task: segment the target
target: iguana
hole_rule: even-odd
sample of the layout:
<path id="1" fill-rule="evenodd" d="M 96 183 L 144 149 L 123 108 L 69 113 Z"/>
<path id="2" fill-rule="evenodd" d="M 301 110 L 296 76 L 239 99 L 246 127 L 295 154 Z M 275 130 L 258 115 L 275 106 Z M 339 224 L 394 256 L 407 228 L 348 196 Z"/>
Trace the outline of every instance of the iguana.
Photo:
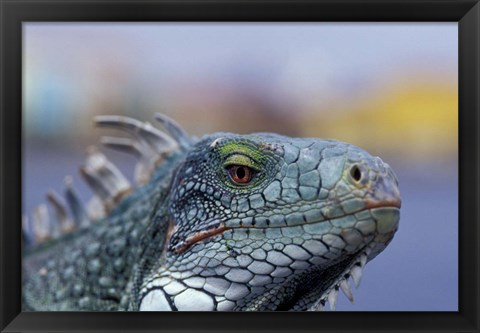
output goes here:
<path id="1" fill-rule="evenodd" d="M 339 289 L 353 302 L 349 278 L 358 286 L 364 266 L 388 246 L 398 227 L 401 202 L 397 179 L 390 167 L 380 159 L 353 145 L 337 141 L 308 138 L 293 138 L 270 133 L 243 134 L 217 133 L 199 139 L 189 137 L 175 121 L 158 113 L 155 118 L 166 128 L 163 132 L 148 123 L 121 116 L 97 116 L 96 125 L 127 131 L 132 138 L 102 138 L 107 146 L 134 153 L 139 161 L 135 169 L 137 187 L 133 188 L 121 173 L 99 150 L 90 149 L 81 173 L 95 194 L 95 200 L 85 207 L 80 201 L 70 178 L 66 178 L 65 205 L 56 193 L 49 193 L 47 198 L 57 219 L 48 219 L 48 209 L 41 204 L 23 224 L 25 243 L 36 243 L 24 250 L 23 269 L 23 310 L 28 311 L 163 311 L 178 310 L 211 311 L 243 311 L 322 310 L 327 303 L 335 310 Z"/>

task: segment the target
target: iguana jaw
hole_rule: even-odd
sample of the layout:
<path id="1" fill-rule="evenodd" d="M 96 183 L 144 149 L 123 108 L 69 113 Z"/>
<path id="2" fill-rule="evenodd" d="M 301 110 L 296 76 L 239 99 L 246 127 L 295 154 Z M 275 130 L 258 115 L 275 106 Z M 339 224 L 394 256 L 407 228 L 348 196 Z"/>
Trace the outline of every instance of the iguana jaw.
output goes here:
<path id="1" fill-rule="evenodd" d="M 349 279 L 350 277 L 357 289 L 360 284 L 361 279 L 366 263 L 375 258 L 379 253 L 383 251 L 390 242 L 398 228 L 398 224 L 400 216 L 399 211 L 399 207 L 378 207 L 375 209 L 376 219 L 376 231 L 372 240 L 354 256 L 350 260 L 348 264 L 341 273 L 337 275 L 328 288 L 324 288 L 324 292 L 322 292 L 320 297 L 307 309 L 311 311 L 323 311 L 325 304 L 329 303 L 330 309 L 335 311 L 338 294 L 338 290 L 342 290 L 346 297 L 353 303 L 353 294 L 350 288 Z"/>
<path id="2" fill-rule="evenodd" d="M 264 308 L 262 303 L 258 304 L 257 299 L 249 297 L 243 305 L 239 305 L 242 310 L 322 310 L 327 301 L 334 310 L 339 289 L 343 290 L 349 299 L 354 299 L 347 282 L 350 276 L 358 286 L 362 271 L 367 261 L 371 260 L 386 247 L 397 229 L 399 218 L 399 209 L 395 207 L 386 208 L 374 208 L 365 211 L 361 214 L 372 216 L 367 221 L 371 225 L 370 232 L 361 243 L 356 245 L 349 252 L 340 251 L 330 260 L 319 260 L 304 271 L 297 271 L 278 285 L 277 295 L 286 295 L 282 287 L 290 287 L 294 282 L 296 290 L 287 297 L 283 298 L 278 306 Z M 208 277 L 200 277 L 204 269 L 209 270 L 206 260 L 195 261 L 193 272 L 170 271 L 169 267 L 164 267 L 164 271 L 153 272 L 147 282 L 151 280 L 152 286 L 148 283 L 143 287 L 152 291 L 156 288 L 161 288 L 170 281 L 177 281 L 189 287 L 191 279 L 200 279 L 209 283 Z M 141 310 L 166 310 L 170 308 L 158 308 L 159 301 L 155 301 L 155 298 L 168 299 L 167 292 L 155 291 L 146 301 L 139 304 Z M 222 243 L 228 245 L 224 235 L 219 234 L 210 241 L 198 242 L 190 250 L 198 254 L 198 246 L 207 248 L 212 244 Z M 198 301 L 198 310 L 205 310 L 201 301 L 208 298 L 200 286 L 199 288 L 184 292 L 189 295 L 203 295 Z M 301 290 L 306 284 L 304 277 L 310 278 L 315 277 L 314 283 L 310 283 L 307 289 Z M 217 310 L 236 310 L 236 307 L 223 308 Z M 314 224 L 319 228 L 325 221 Z M 149 302 L 153 302 L 153 308 L 149 308 Z M 235 230 L 226 231 L 231 235 Z M 217 247 L 215 253 L 223 249 Z M 207 252 L 203 252 L 202 256 L 208 256 Z M 328 221 L 334 224 L 339 221 Z M 181 307 L 177 310 L 186 310 Z M 151 292 L 145 291 L 144 295 Z M 175 285 L 179 283 L 171 282 Z"/>
<path id="3" fill-rule="evenodd" d="M 295 298 L 292 300 L 286 300 L 286 304 L 281 304 L 278 310 L 296 310 L 323 311 L 326 303 L 329 303 L 330 309 L 335 311 L 338 295 L 340 289 L 353 304 L 354 299 L 352 291 L 350 287 L 349 278 L 353 280 L 355 287 L 359 286 L 360 282 L 366 263 L 382 252 L 392 239 L 398 228 L 399 216 L 399 209 L 396 207 L 376 207 L 373 212 L 376 217 L 376 231 L 371 236 L 366 238 L 366 242 L 364 246 L 355 253 L 338 258 L 329 263 L 316 265 L 301 273 L 305 278 L 292 276 L 284 285 L 295 285 L 295 280 L 299 280 L 303 282 L 298 285 Z M 307 279 L 311 285 L 315 283 L 316 287 L 302 293 L 303 284 Z"/>
<path id="4" fill-rule="evenodd" d="M 372 217 L 372 224 L 375 230 L 366 236 L 361 244 L 355 245 L 357 249 L 350 254 L 340 255 L 329 262 L 324 262 L 312 266 L 308 269 L 301 273 L 296 273 L 284 281 L 281 285 L 294 285 L 297 279 L 299 287 L 292 298 L 284 300 L 279 306 L 277 310 L 323 310 L 326 303 L 330 304 L 330 309 L 335 310 L 339 290 L 343 291 L 347 298 L 353 302 L 353 295 L 348 280 L 350 276 L 358 288 L 365 264 L 371 260 L 385 248 L 391 240 L 398 227 L 399 217 L 399 203 L 387 203 L 383 206 L 371 203 L 371 207 L 348 215 L 354 215 L 360 213 L 369 213 Z M 223 226 L 211 229 L 210 233 L 206 232 L 202 234 L 198 233 L 193 237 L 199 237 L 190 246 L 203 242 L 208 242 L 210 238 L 220 240 L 224 231 L 236 232 L 234 230 L 244 228 L 227 228 Z M 305 291 L 300 290 L 304 281 L 301 276 L 309 276 L 310 281 L 315 274 L 319 275 L 314 278 L 316 287 Z M 319 225 L 326 222 L 331 223 L 336 221 L 329 220 L 310 223 Z M 347 249 L 354 244 L 347 244 Z M 251 228 L 255 229 L 267 229 L 265 228 Z M 244 310 L 250 310 L 249 306 Z M 344 229 L 348 232 L 348 228 Z"/>

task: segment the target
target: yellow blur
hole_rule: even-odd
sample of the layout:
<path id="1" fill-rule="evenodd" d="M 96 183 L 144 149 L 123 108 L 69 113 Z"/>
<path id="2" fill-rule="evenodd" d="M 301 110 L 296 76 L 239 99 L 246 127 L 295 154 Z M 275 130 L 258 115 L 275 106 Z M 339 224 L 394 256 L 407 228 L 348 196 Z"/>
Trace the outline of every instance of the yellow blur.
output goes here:
<path id="1" fill-rule="evenodd" d="M 400 157 L 419 159 L 427 159 L 433 156 L 456 157 L 458 150 L 458 98 L 457 85 L 450 82 L 448 84 L 436 83 L 421 83 L 417 85 L 404 84 L 385 89 L 356 104 L 352 103 L 346 107 L 319 113 L 311 113 L 302 118 L 303 123 L 304 136 L 320 136 L 326 138 L 332 138 L 352 143 L 372 151 L 387 151 Z"/>

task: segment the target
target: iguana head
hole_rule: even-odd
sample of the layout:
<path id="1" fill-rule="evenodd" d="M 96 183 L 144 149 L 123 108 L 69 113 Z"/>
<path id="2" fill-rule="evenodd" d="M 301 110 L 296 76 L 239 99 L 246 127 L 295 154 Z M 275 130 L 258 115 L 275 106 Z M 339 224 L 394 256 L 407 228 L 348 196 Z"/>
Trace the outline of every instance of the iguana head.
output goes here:
<path id="1" fill-rule="evenodd" d="M 334 309 L 338 292 L 341 288 L 348 298 L 352 299 L 348 278 L 358 285 L 364 266 L 387 246 L 397 229 L 399 220 L 400 197 L 397 180 L 391 168 L 380 159 L 352 145 L 336 141 L 305 138 L 293 138 L 272 134 L 237 135 L 220 133 L 203 138 L 185 149 L 185 157 L 175 171 L 164 210 L 170 225 L 161 256 L 151 259 L 137 278 L 138 290 L 134 308 L 138 310 L 291 310 L 322 309 L 326 302 Z"/>

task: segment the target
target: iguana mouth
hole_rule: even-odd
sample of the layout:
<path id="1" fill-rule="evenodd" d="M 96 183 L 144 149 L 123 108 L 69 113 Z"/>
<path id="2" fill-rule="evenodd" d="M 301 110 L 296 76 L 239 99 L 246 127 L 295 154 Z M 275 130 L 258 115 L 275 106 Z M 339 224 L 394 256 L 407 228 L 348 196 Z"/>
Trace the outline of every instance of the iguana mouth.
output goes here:
<path id="1" fill-rule="evenodd" d="M 261 229 L 270 228 L 286 228 L 295 226 L 296 225 L 280 226 L 275 226 L 262 227 L 251 225 L 246 226 L 230 227 L 227 226 L 222 222 L 213 223 L 209 223 L 208 227 L 197 231 L 175 246 L 173 251 L 177 256 L 187 251 L 192 246 L 199 242 L 212 238 L 223 233 L 228 230 L 234 229 L 245 228 Z M 378 208 L 386 208 L 399 209 L 401 206 L 401 201 L 398 199 L 394 199 L 384 202 L 380 202 L 372 200 L 367 200 L 365 208 L 350 213 L 335 217 L 335 219 L 353 215 L 365 211 Z M 333 219 L 324 219 L 319 221 L 309 222 L 309 224 L 321 223 L 329 221 Z"/>
<path id="2" fill-rule="evenodd" d="M 375 208 L 395 208 L 400 209 L 401 207 L 401 200 L 397 198 L 393 198 L 386 201 L 380 202 L 372 200 L 368 200 L 367 199 L 365 208 L 354 213 L 356 213 Z"/>
<path id="3" fill-rule="evenodd" d="M 223 233 L 228 230 L 233 229 L 232 227 L 226 227 L 223 222 L 219 222 L 212 227 L 212 226 L 206 229 L 201 230 L 196 232 L 192 235 L 187 237 L 184 241 L 180 243 L 174 248 L 173 252 L 178 255 L 181 254 L 190 248 L 190 247 L 199 242 L 213 237 Z"/>

